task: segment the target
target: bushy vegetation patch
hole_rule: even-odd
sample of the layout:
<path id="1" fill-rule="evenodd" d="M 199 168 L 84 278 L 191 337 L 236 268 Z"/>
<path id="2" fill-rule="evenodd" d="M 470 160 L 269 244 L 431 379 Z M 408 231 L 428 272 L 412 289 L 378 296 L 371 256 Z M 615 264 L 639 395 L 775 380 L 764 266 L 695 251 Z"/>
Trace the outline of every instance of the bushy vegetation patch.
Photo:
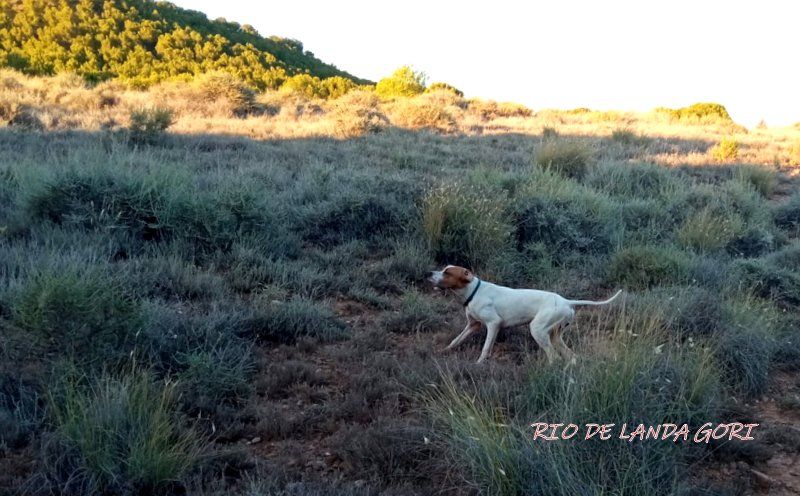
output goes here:
<path id="1" fill-rule="evenodd" d="M 762 259 L 750 259 L 738 261 L 732 268 L 733 282 L 737 283 L 744 289 L 748 289 L 757 296 L 774 300 L 784 305 L 795 307 L 800 305 L 800 273 Z"/>
<path id="2" fill-rule="evenodd" d="M 384 98 L 407 97 L 418 95 L 422 93 L 425 89 L 425 82 L 426 78 L 424 74 L 414 70 L 408 66 L 399 67 L 391 76 L 382 79 L 376 84 L 375 89 L 376 94 Z"/>
<path id="3" fill-rule="evenodd" d="M 607 422 L 654 425 L 677 417 L 696 427 L 715 415 L 719 379 L 709 354 L 701 350 L 682 347 L 660 340 L 661 331 L 654 327 L 634 327 L 628 335 L 629 323 L 622 319 L 614 325 L 620 332 L 615 334 L 607 353 L 596 353 L 584 359 L 574 368 L 555 367 L 533 370 L 513 400 L 492 394 L 490 388 L 458 381 L 446 372 L 443 381 L 430 393 L 428 404 L 442 431 L 441 438 L 455 458 L 452 463 L 465 465 L 472 488 L 497 494 L 567 494 L 615 492 L 642 495 L 672 494 L 682 486 L 687 463 L 696 452 L 688 445 L 675 446 L 671 443 L 630 443 L 614 438 L 608 441 L 552 441 L 532 440 L 531 422 L 549 422 L 554 418 L 564 418 L 579 425 L 602 418 Z"/>
<path id="4" fill-rule="evenodd" d="M 709 152 L 714 160 L 718 162 L 725 162 L 734 161 L 738 158 L 739 150 L 739 142 L 732 138 L 723 138 L 720 142 L 711 148 Z"/>
<path id="5" fill-rule="evenodd" d="M 786 200 L 774 207 L 774 220 L 776 225 L 780 228 L 795 233 L 800 233 L 800 193 L 795 193 Z"/>
<path id="6" fill-rule="evenodd" d="M 132 111 L 130 115 L 130 122 L 128 130 L 129 136 L 129 141 L 134 144 L 142 144 L 153 145 L 162 142 L 165 138 L 165 132 L 173 122 L 173 114 L 171 110 L 167 108 L 153 108 L 149 109 L 141 109 Z"/>
<path id="7" fill-rule="evenodd" d="M 309 214 L 306 221 L 307 226 L 304 238 L 320 246 L 330 246 L 347 241 L 358 240 L 385 240 L 402 232 L 404 221 L 407 217 L 410 209 L 391 197 L 364 196 L 355 198 L 342 198 L 334 200 L 323 212 L 314 211 Z"/>
<path id="8" fill-rule="evenodd" d="M 563 260 L 572 253 L 587 253 L 600 254 L 607 253 L 612 246 L 615 224 L 607 222 L 608 218 L 592 209 L 589 205 L 568 200 L 556 200 L 542 197 L 529 199 L 522 204 L 521 211 L 517 214 L 516 231 L 517 248 L 521 250 L 528 243 L 541 243 L 555 260 Z"/>
<path id="9" fill-rule="evenodd" d="M 667 246 L 663 247 L 649 246 L 633 246 L 616 251 L 611 257 L 609 265 L 609 277 L 611 281 L 621 284 L 630 289 L 645 289 L 657 285 L 675 283 L 680 282 L 686 278 L 689 269 L 686 256 L 676 249 Z"/>
<path id="10" fill-rule="evenodd" d="M 723 105 L 716 103 L 696 103 L 689 106 L 676 109 L 660 108 L 655 110 L 665 113 L 678 120 L 682 120 L 692 122 L 708 123 L 719 122 L 733 122 L 727 110 Z"/>
<path id="11" fill-rule="evenodd" d="M 65 355 L 86 366 L 99 367 L 112 364 L 132 352 L 136 334 L 141 325 L 141 316 L 138 306 L 122 289 L 119 282 L 99 272 L 81 273 L 69 271 L 61 273 L 45 272 L 33 275 L 19 291 L 12 308 L 12 321 L 37 349 L 41 350 L 39 355 L 56 353 Z"/>
<path id="12" fill-rule="evenodd" d="M 674 196 L 690 187 L 689 182 L 683 173 L 666 169 L 653 164 L 633 164 L 613 162 L 603 162 L 592 168 L 585 180 L 586 184 L 609 195 L 626 199 L 634 198 L 645 199 L 666 199 Z"/>

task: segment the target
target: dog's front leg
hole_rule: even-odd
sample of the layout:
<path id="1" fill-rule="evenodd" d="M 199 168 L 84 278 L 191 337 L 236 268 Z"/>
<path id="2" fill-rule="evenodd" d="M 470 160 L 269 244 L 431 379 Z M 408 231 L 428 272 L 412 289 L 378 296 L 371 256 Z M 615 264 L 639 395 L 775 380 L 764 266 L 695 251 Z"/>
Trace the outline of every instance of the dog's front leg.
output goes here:
<path id="1" fill-rule="evenodd" d="M 481 323 L 468 317 L 467 323 L 463 331 L 448 345 L 446 349 L 450 350 L 459 345 L 471 335 L 471 334 L 480 329 Z"/>
<path id="2" fill-rule="evenodd" d="M 476 363 L 482 363 L 489 355 L 492 347 L 499 331 L 500 326 L 499 322 L 487 322 L 487 334 L 485 342 L 480 356 Z"/>

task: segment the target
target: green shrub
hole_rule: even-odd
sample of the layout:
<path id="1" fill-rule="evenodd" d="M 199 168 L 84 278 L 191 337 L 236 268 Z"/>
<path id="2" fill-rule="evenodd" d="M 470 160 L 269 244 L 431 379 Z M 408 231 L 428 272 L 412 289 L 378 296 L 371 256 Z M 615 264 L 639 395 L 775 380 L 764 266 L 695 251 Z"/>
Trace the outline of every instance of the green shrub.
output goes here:
<path id="1" fill-rule="evenodd" d="M 763 259 L 738 260 L 733 266 L 731 281 L 737 283 L 745 289 L 749 289 L 754 295 L 764 298 L 772 299 L 779 303 L 795 307 L 800 305 L 800 273 L 778 266 Z"/>
<path id="2" fill-rule="evenodd" d="M 67 378 L 51 397 L 50 406 L 56 435 L 66 448 L 74 451 L 68 462 L 74 465 L 67 474 L 50 474 L 52 484 L 58 488 L 78 485 L 81 478 L 85 487 L 92 488 L 99 494 L 142 493 L 162 492 L 167 485 L 181 482 L 202 457 L 200 440 L 191 432 L 180 428 L 174 415 L 175 386 L 158 383 L 147 372 L 134 372 L 118 377 L 104 375 L 88 387 L 73 378 Z M 64 453 L 52 453 L 59 458 Z"/>
<path id="3" fill-rule="evenodd" d="M 612 282 L 619 283 L 630 289 L 644 289 L 662 284 L 680 282 L 685 279 L 688 272 L 688 264 L 685 256 L 673 248 L 667 247 L 643 246 L 635 246 L 618 250 L 612 255 L 609 266 L 609 277 Z"/>
<path id="4" fill-rule="evenodd" d="M 538 166 L 549 170 L 553 170 L 567 177 L 574 178 L 580 178 L 584 176 L 587 171 L 591 158 L 591 152 L 587 146 L 577 141 L 561 140 L 550 140 L 543 142 L 536 155 L 535 162 Z"/>
<path id="5" fill-rule="evenodd" d="M 330 247 L 334 245 L 353 240 L 382 241 L 401 232 L 403 221 L 408 213 L 407 207 L 403 206 L 398 200 L 388 196 L 364 196 L 339 198 L 330 203 L 322 212 L 315 210 L 310 213 L 305 222 L 304 239 L 319 246 Z"/>
<path id="6" fill-rule="evenodd" d="M 724 162 L 733 161 L 738 158 L 739 148 L 739 142 L 732 138 L 723 138 L 720 142 L 711 148 L 709 152 L 714 160 L 718 162 Z"/>
<path id="7" fill-rule="evenodd" d="M 328 342 L 343 339 L 348 333 L 347 326 L 330 309 L 310 300 L 299 298 L 295 298 L 289 301 L 272 303 L 265 308 L 260 309 L 246 322 L 245 327 L 254 338 L 261 340 L 282 343 L 293 343 L 302 337 L 313 338 L 323 342 Z"/>
<path id="8" fill-rule="evenodd" d="M 736 179 L 745 184 L 750 184 L 759 194 L 768 199 L 774 191 L 777 181 L 777 170 L 763 166 L 749 165 L 740 165 L 734 169 L 734 175 Z"/>
<path id="9" fill-rule="evenodd" d="M 377 84 L 375 88 L 375 93 L 384 98 L 407 97 L 418 95 L 422 93 L 425 89 L 425 81 L 426 77 L 423 73 L 415 71 L 408 66 L 404 66 L 397 69 L 391 76 L 381 79 Z"/>
<path id="10" fill-rule="evenodd" d="M 590 208 L 588 204 L 567 200 L 556 200 L 540 197 L 522 201 L 516 220 L 516 238 L 518 250 L 522 250 L 524 246 L 530 243 L 542 243 L 555 261 L 564 261 L 571 253 L 589 253 L 600 254 L 607 253 L 611 248 L 615 226 Z"/>
<path id="11" fill-rule="evenodd" d="M 137 304 L 124 294 L 117 282 L 97 272 L 81 273 L 66 271 L 61 273 L 43 272 L 32 276 L 18 294 L 12 308 L 13 322 L 21 329 L 46 353 L 54 353 L 67 356 L 82 364 L 89 364 L 94 366 L 109 365 L 133 352 L 135 335 L 141 324 L 141 318 Z"/>
<path id="12" fill-rule="evenodd" d="M 713 251 L 725 247 L 744 230 L 744 224 L 741 218 L 737 214 L 729 215 L 720 214 L 709 208 L 705 208 L 687 219 L 677 232 L 677 239 L 682 246 L 702 251 Z"/>
<path id="13" fill-rule="evenodd" d="M 130 121 L 128 129 L 128 137 L 130 142 L 134 144 L 143 144 L 150 145 L 157 144 L 163 141 L 165 132 L 172 124 L 174 120 L 172 111 L 167 108 L 152 108 L 148 109 L 141 109 L 132 111 L 130 115 Z"/>
<path id="14" fill-rule="evenodd" d="M 733 122 L 727 110 L 723 105 L 715 103 L 696 103 L 689 106 L 676 109 L 672 109 L 660 108 L 655 110 L 665 112 L 675 119 L 682 120 L 706 122 Z"/>
<path id="15" fill-rule="evenodd" d="M 486 266 L 503 251 L 510 246 L 512 227 L 505 210 L 505 199 L 494 195 L 487 195 L 473 188 L 460 184 L 453 184 L 431 189 L 423 200 L 422 207 L 422 216 L 423 232 L 437 262 L 467 266 L 477 269 Z"/>
<path id="16" fill-rule="evenodd" d="M 772 229 L 762 226 L 756 225 L 745 229 L 731 240 L 726 247 L 726 251 L 731 255 L 743 257 L 756 257 L 761 256 L 771 251 L 776 247 L 777 239 L 775 234 Z"/>
<path id="17" fill-rule="evenodd" d="M 789 199 L 773 207 L 773 213 L 775 225 L 782 229 L 788 230 L 795 233 L 800 233 L 800 193 L 794 193 Z"/>

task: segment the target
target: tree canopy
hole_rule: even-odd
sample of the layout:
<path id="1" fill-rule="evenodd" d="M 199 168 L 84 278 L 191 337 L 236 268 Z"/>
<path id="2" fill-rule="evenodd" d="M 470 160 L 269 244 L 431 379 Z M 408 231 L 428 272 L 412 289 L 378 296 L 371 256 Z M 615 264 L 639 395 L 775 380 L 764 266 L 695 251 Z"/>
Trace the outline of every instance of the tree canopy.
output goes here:
<path id="1" fill-rule="evenodd" d="M 234 23 L 221 19 L 211 21 L 202 13 L 179 8 L 170 3 L 144 0 L 8 0 L 0 4 L 0 66 L 8 66 L 33 75 L 49 75 L 60 72 L 73 72 L 93 81 L 117 78 L 136 87 L 144 87 L 166 79 L 185 78 L 212 71 L 226 71 L 240 78 L 256 89 L 277 89 L 287 81 L 299 77 L 313 81 L 324 92 L 336 93 L 351 85 L 368 83 L 319 60 L 298 41 L 276 37 L 264 38 L 251 26 Z"/>

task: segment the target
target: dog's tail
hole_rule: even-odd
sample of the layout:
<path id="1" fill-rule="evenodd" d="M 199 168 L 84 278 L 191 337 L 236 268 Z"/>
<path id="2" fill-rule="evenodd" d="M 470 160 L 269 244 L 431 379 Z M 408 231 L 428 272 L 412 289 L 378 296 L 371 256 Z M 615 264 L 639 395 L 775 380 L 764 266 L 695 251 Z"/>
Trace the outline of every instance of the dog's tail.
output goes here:
<path id="1" fill-rule="evenodd" d="M 620 289 L 615 295 L 608 299 L 603 301 L 579 300 L 566 300 L 568 304 L 572 306 L 577 305 L 591 305 L 595 306 L 600 305 L 604 305 L 610 303 L 616 299 L 622 292 Z"/>

